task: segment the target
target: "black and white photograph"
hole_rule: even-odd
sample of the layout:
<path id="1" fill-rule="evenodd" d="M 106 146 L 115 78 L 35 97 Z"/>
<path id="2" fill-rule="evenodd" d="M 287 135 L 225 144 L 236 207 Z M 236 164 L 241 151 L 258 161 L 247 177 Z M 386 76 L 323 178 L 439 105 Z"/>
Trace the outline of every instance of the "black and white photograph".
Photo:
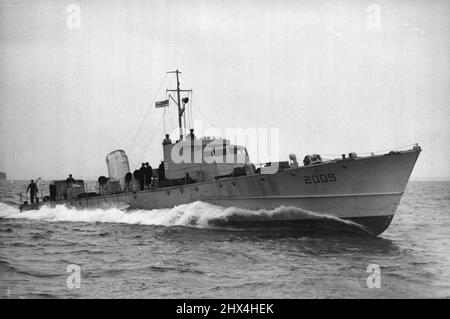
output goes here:
<path id="1" fill-rule="evenodd" d="M 277 0 L 0 0 L 0 299 L 163 299 L 175 302 L 160 311 L 168 316 L 224 318 L 228 315 L 275 316 L 284 310 L 275 300 L 348 299 L 450 299 L 450 2 L 446 0 Z"/>

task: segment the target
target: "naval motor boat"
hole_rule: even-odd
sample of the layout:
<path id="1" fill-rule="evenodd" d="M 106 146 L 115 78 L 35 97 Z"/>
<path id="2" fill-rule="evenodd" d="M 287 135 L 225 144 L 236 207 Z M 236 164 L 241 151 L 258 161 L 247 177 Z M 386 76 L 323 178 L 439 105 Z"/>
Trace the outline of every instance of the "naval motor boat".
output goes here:
<path id="1" fill-rule="evenodd" d="M 251 210 L 274 210 L 281 207 L 294 210 L 292 214 L 285 214 L 280 218 L 265 219 L 257 215 L 247 217 L 243 223 L 246 227 L 259 226 L 299 225 L 313 221 L 322 216 L 349 220 L 358 224 L 371 234 L 377 235 L 388 229 L 422 148 L 416 143 L 405 150 L 393 150 L 379 154 L 361 156 L 355 153 L 343 154 L 335 159 L 323 159 L 320 154 L 305 155 L 303 163 L 298 163 L 296 156 L 290 153 L 288 161 L 270 162 L 259 166 L 251 163 L 246 146 L 233 144 L 225 138 L 196 137 L 192 128 L 187 135 L 185 110 L 190 98 L 182 96 L 192 90 L 180 90 L 179 70 L 169 72 L 176 74 L 177 88 L 166 92 L 176 92 L 176 98 L 169 97 L 178 109 L 179 139 L 173 143 L 167 135 L 162 144 L 164 159 L 159 168 L 151 172 L 148 183 L 142 181 L 147 177 L 139 170 L 131 172 L 127 154 L 122 150 L 116 150 L 107 155 L 108 177 L 100 176 L 96 191 L 87 191 L 84 180 L 55 180 L 49 186 L 49 195 L 43 196 L 34 204 L 21 200 L 20 210 L 33 210 L 45 206 L 54 207 L 61 205 L 77 209 L 103 209 L 124 207 L 145 210 L 168 208 L 199 201 L 226 207 L 233 207 Z M 170 99 L 154 103 L 157 108 L 168 108 Z M 294 214 L 299 209 L 312 214 Z"/>

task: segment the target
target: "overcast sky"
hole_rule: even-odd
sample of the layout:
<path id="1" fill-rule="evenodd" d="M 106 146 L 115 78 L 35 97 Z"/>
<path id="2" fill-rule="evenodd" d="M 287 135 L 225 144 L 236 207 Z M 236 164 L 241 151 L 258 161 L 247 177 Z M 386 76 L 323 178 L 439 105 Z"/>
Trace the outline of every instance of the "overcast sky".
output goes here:
<path id="1" fill-rule="evenodd" d="M 204 121 L 205 129 L 212 123 L 218 128 L 267 127 L 280 128 L 280 157 L 286 159 L 289 153 L 296 153 L 301 158 L 310 153 L 339 154 L 354 151 L 361 153 L 389 149 L 417 142 L 424 148 L 411 178 L 450 178 L 450 108 L 448 104 L 450 100 L 450 2 L 445 0 L 425 1 L 245 1 L 75 1 L 14 1 L 0 0 L 0 171 L 5 171 L 10 179 L 49 178 L 65 178 L 70 172 L 76 177 L 95 177 L 106 174 L 105 155 L 115 149 L 124 149 L 135 166 L 142 159 L 156 165 L 162 158 L 163 124 L 150 141 L 163 112 L 153 107 L 154 96 L 168 71 L 178 68 L 182 71 L 182 86 L 194 89 L 193 101 L 203 114 L 194 109 L 194 117 Z M 149 108 L 151 108 L 137 139 L 132 142 Z M 169 83 L 167 79 L 156 99 L 162 99 Z M 80 24 L 78 29 L 76 10 L 71 3 L 80 7 Z"/>

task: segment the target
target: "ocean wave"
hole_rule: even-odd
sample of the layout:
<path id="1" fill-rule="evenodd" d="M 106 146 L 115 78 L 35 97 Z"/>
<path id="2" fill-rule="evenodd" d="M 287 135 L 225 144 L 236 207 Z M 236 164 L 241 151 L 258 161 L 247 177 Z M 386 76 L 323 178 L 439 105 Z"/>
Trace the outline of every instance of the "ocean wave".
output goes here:
<path id="1" fill-rule="evenodd" d="M 295 220 L 309 219 L 324 220 L 362 228 L 359 224 L 330 215 L 320 214 L 294 207 L 288 207 L 282 206 L 272 210 L 250 210 L 232 207 L 224 207 L 198 201 L 192 203 L 180 205 L 169 209 L 137 210 L 125 210 L 117 208 L 105 209 L 78 210 L 61 205 L 51 208 L 44 206 L 38 210 L 19 212 L 18 209 L 0 202 L 0 218 L 7 218 L 37 220 L 42 220 L 52 222 L 74 222 L 97 223 L 117 223 L 147 225 L 174 226 L 190 226 L 202 228 L 264 222 L 283 222 Z"/>
<path id="2" fill-rule="evenodd" d="M 11 215 L 9 214 L 14 214 L 19 212 L 19 209 L 11 203 L 0 202 L 0 218 L 6 216 Z"/>
<path id="3" fill-rule="evenodd" d="M 0 270 L 5 273 L 10 272 L 11 272 L 23 275 L 36 277 L 45 278 L 61 277 L 61 274 L 57 274 L 41 272 L 42 271 L 36 271 L 27 267 L 19 267 L 15 266 L 8 262 L 3 260 L 0 260 Z"/>

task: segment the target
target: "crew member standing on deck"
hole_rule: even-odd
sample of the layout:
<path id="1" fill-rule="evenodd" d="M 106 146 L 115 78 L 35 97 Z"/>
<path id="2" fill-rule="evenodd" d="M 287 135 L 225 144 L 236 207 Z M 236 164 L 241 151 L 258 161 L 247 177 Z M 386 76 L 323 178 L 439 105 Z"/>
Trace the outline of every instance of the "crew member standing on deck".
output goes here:
<path id="1" fill-rule="evenodd" d="M 152 168 L 147 161 L 145 164 L 145 185 L 146 185 L 148 189 L 150 189 L 151 183 L 153 172 L 152 173 Z"/>
<path id="2" fill-rule="evenodd" d="M 166 178 L 164 170 L 164 161 L 161 161 L 161 164 L 159 164 L 158 171 L 158 173 L 159 187 L 163 187 L 165 183 L 164 182 L 164 181 Z"/>
<path id="3" fill-rule="evenodd" d="M 165 172 L 164 161 L 161 161 L 161 163 L 158 168 L 158 177 L 160 182 L 164 181 L 165 179 Z"/>
<path id="4" fill-rule="evenodd" d="M 31 204 L 34 204 L 34 200 L 36 199 L 36 195 L 38 191 L 37 184 L 33 181 L 35 180 L 31 180 L 30 183 L 27 188 L 26 192 L 27 194 L 29 190 L 30 192 L 30 198 Z"/>
<path id="5" fill-rule="evenodd" d="M 73 184 L 75 181 L 75 180 L 72 176 L 72 174 L 69 174 L 69 176 L 66 180 L 66 181 L 69 185 L 69 186 Z"/>
<path id="6" fill-rule="evenodd" d="M 167 135 L 166 133 L 165 138 L 163 141 L 162 145 L 167 145 L 172 144 L 172 142 L 168 133 Z"/>
<path id="7" fill-rule="evenodd" d="M 142 165 L 140 169 L 139 170 L 140 174 L 139 177 L 140 189 L 141 191 L 144 190 L 145 182 L 145 175 L 146 170 L 145 163 L 142 163 Z"/>

